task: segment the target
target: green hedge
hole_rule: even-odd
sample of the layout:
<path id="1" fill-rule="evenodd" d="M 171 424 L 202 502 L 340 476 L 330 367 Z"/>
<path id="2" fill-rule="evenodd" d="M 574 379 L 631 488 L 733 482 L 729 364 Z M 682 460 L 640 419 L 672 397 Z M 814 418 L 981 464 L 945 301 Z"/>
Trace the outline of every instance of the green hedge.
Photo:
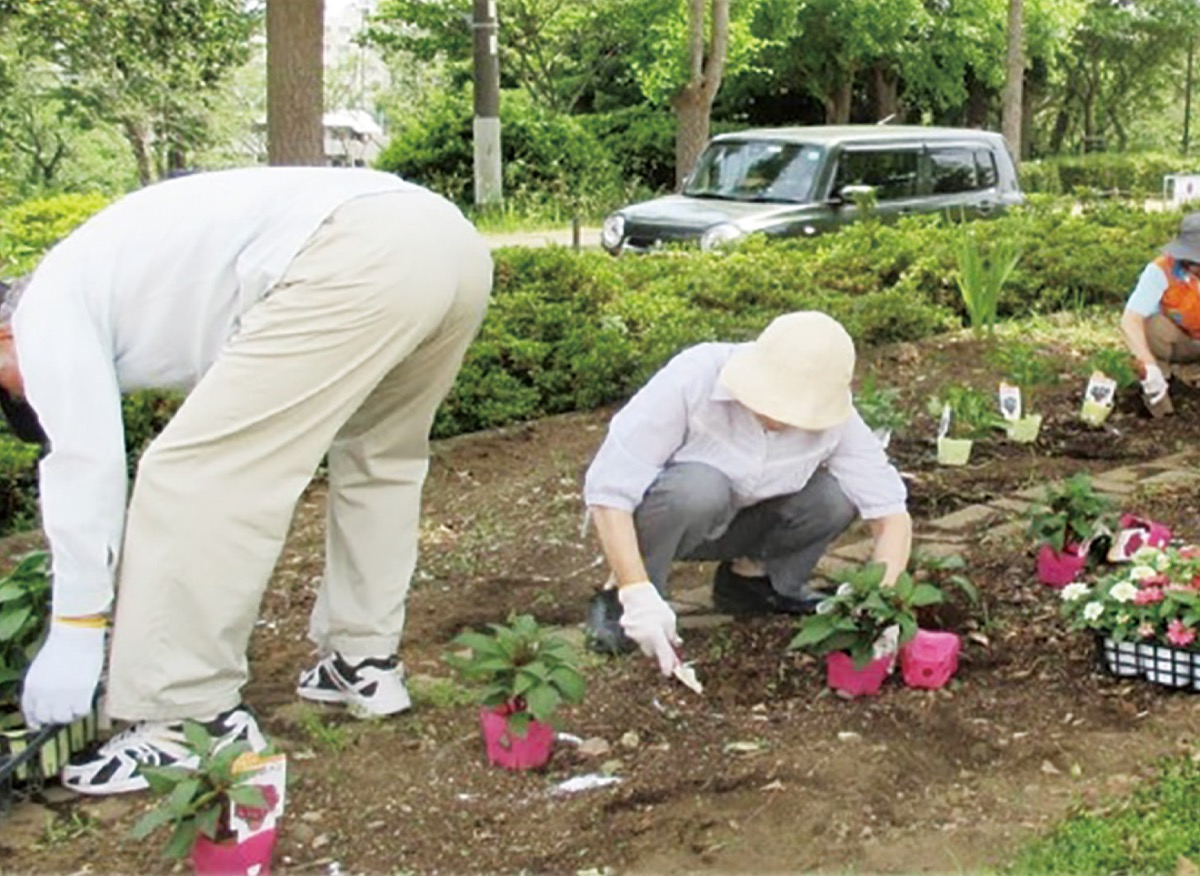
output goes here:
<path id="1" fill-rule="evenodd" d="M 561 247 L 496 251 L 496 282 L 491 307 L 453 388 L 435 421 L 434 435 L 443 437 L 572 410 L 587 409 L 623 399 L 681 348 L 703 340 L 752 339 L 776 314 L 797 309 L 822 309 L 841 319 L 861 347 L 920 338 L 965 324 L 955 280 L 954 230 L 935 217 L 914 217 L 890 226 L 864 222 L 832 235 L 793 241 L 752 240 L 730 253 L 671 252 L 614 258 L 598 251 L 575 252 Z M 1112 307 L 1113 319 L 1144 265 L 1178 229 L 1180 212 L 1147 213 L 1115 203 L 1095 202 L 1080 209 L 1074 202 L 1035 197 L 1030 209 L 983 224 L 987 236 L 1021 235 L 1027 246 L 999 304 L 1002 317 L 1093 305 Z M 127 399 L 125 411 L 131 462 L 174 410 L 175 397 L 140 394 Z M 12 461 L 12 442 L 0 433 L 0 508 L 11 509 L 2 528 L 29 518 L 31 469 Z"/>
<path id="2" fill-rule="evenodd" d="M 1093 153 L 1085 155 L 1063 156 L 1022 163 L 1020 170 L 1021 185 L 1025 192 L 1051 194 L 1112 193 L 1143 198 L 1163 196 L 1164 176 L 1171 174 L 1200 172 L 1200 156 L 1185 157 L 1164 153 Z"/>

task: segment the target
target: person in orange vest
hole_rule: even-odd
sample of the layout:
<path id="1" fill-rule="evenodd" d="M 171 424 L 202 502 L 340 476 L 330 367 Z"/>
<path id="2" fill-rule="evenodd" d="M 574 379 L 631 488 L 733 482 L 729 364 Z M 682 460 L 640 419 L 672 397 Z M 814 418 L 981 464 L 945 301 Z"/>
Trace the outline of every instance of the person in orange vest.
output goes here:
<path id="1" fill-rule="evenodd" d="M 1137 361 L 1144 399 L 1152 414 L 1171 413 L 1168 377 L 1173 376 L 1183 381 L 1200 377 L 1200 213 L 1192 213 L 1183 218 L 1178 235 L 1163 247 L 1160 255 L 1146 266 L 1127 301 L 1120 325 L 1125 343 Z"/>

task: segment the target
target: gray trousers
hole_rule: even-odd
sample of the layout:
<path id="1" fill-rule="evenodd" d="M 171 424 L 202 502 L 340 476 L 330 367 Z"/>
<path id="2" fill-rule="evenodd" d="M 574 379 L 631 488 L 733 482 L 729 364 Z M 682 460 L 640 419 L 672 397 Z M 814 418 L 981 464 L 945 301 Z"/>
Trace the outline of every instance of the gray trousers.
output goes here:
<path id="1" fill-rule="evenodd" d="M 702 463 L 677 463 L 663 469 L 633 514 L 640 549 L 652 584 L 665 596 L 671 563 L 676 560 L 707 561 L 745 557 L 763 562 L 772 585 L 779 594 L 794 598 L 802 598 L 809 575 L 830 543 L 856 519 L 857 511 L 830 473 L 821 467 L 798 493 L 775 497 L 737 511 L 730 479 L 718 470 Z"/>

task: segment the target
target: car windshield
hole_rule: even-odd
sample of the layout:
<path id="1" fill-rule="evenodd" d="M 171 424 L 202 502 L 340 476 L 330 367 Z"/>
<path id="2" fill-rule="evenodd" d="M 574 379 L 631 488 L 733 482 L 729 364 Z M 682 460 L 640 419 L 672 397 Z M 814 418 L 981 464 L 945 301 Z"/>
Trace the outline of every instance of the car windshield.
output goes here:
<path id="1" fill-rule="evenodd" d="M 684 195 L 748 201 L 804 202 L 810 200 L 814 179 L 824 151 L 821 147 L 798 143 L 755 140 L 751 141 L 720 141 L 710 144 L 701 156 L 696 169 L 683 190 Z"/>

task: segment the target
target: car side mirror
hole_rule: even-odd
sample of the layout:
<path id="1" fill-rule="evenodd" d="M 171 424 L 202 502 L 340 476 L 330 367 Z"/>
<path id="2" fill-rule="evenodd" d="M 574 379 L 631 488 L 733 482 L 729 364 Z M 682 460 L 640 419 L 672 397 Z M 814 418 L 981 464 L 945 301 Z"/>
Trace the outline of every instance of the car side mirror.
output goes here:
<path id="1" fill-rule="evenodd" d="M 843 206 L 850 203 L 861 205 L 863 203 L 874 203 L 876 196 L 875 187 L 869 185 L 849 184 L 842 187 L 831 196 L 830 201 L 834 206 Z"/>

